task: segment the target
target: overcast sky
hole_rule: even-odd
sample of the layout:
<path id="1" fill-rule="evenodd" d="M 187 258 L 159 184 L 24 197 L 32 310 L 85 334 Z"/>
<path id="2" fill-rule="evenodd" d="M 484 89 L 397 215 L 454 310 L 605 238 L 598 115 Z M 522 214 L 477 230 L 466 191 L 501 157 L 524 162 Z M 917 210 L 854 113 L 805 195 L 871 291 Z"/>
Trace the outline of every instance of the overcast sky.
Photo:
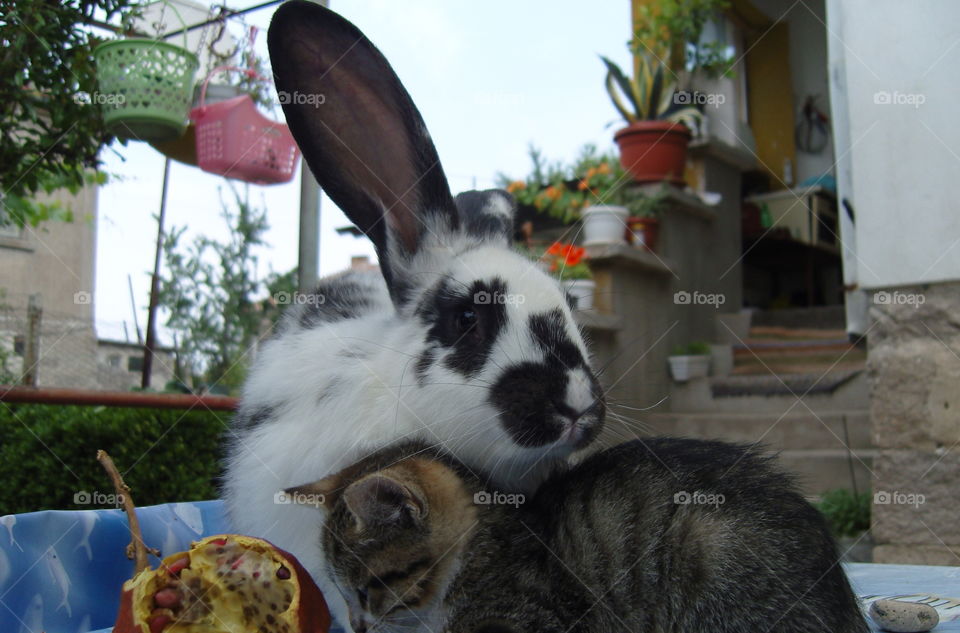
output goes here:
<path id="1" fill-rule="evenodd" d="M 604 73 L 598 54 L 605 54 L 625 65 L 630 61 L 625 45 L 630 33 L 628 0 L 606 0 L 589 4 L 562 0 L 468 2 L 464 0 L 331 0 L 331 7 L 356 24 L 387 57 L 421 111 L 436 144 L 453 191 L 492 187 L 498 171 L 524 177 L 529 168 L 527 148 L 532 141 L 552 159 L 570 160 L 584 143 L 594 142 L 604 149 L 611 146 L 617 117 L 603 87 Z M 122 338 L 124 320 L 134 329 L 126 275 L 132 275 L 140 325 L 144 328 L 156 232 L 153 216 L 159 209 L 164 157 L 147 145 L 134 142 L 103 151 L 106 171 L 121 177 L 100 190 L 96 287 L 96 317 L 99 337 Z M 188 225 L 188 235 L 222 236 L 225 230 L 220 214 L 219 190 L 230 196 L 223 178 L 173 162 L 168 196 L 167 227 Z M 271 227 L 266 237 L 270 247 L 259 253 L 260 272 L 286 271 L 296 266 L 300 171 L 289 185 L 250 186 L 251 200 L 264 202 Z M 320 272 L 326 275 L 348 266 L 351 255 L 374 254 L 367 240 L 336 235 L 334 229 L 349 222 L 325 196 L 321 203 Z M 250 15 L 247 22 L 263 28 L 256 47 L 266 59 L 266 31 L 273 7 Z M 254 3 L 232 2 L 238 7 Z"/>

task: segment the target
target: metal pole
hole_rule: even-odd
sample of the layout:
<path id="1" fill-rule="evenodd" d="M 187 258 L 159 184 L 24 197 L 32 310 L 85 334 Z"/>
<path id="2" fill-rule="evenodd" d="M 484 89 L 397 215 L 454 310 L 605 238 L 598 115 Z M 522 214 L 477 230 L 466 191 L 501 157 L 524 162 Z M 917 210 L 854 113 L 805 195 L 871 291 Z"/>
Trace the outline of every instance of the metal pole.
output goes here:
<path id="1" fill-rule="evenodd" d="M 138 321 L 136 304 L 131 275 L 128 272 L 128 288 L 136 336 L 138 345 L 143 345 L 143 340 L 141 330 Z"/>
<path id="2" fill-rule="evenodd" d="M 159 290 L 159 273 L 163 243 L 164 225 L 171 159 L 166 157 L 165 162 L 159 215 L 154 268 L 151 280 L 151 286 L 146 336 L 142 372 L 141 388 L 146 389 L 150 388 L 153 354 L 156 342 L 156 314 Z"/>
<path id="3" fill-rule="evenodd" d="M 38 367 L 40 359 L 40 342 L 42 315 L 42 309 L 41 294 L 29 294 L 27 316 L 27 334 L 25 344 L 23 360 L 23 370 L 21 378 L 21 384 L 30 387 L 37 387 Z"/>
<path id="4" fill-rule="evenodd" d="M 298 287 L 300 292 L 305 294 L 313 291 L 316 286 L 319 276 L 320 193 L 319 186 L 305 160 L 301 159 L 301 178 L 300 201 L 298 278 Z"/>
<path id="5" fill-rule="evenodd" d="M 320 191 L 319 186 L 308 166 L 306 160 L 302 158 L 300 167 L 301 177 L 298 276 L 298 288 L 301 293 L 310 293 L 315 289 L 319 276 L 319 244 L 320 222 Z M 329 0 L 316 0 L 317 4 L 329 8 Z"/>

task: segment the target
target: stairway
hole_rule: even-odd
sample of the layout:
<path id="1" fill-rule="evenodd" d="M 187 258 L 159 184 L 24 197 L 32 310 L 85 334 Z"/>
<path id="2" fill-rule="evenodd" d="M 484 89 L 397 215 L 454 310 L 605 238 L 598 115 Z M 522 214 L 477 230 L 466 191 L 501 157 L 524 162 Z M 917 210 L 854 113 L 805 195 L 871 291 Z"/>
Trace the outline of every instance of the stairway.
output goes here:
<path id="1" fill-rule="evenodd" d="M 719 439 L 750 444 L 759 442 L 778 454 L 780 465 L 797 475 L 804 493 L 812 497 L 834 488 L 869 490 L 874 450 L 870 438 L 869 393 L 865 372 L 866 348 L 849 342 L 835 311 L 815 309 L 805 316 L 802 310 L 791 310 L 788 314 L 764 313 L 756 315 L 748 335 L 734 344 L 734 366 L 731 374 L 672 384 L 668 413 L 651 413 L 645 419 L 652 433 Z"/>

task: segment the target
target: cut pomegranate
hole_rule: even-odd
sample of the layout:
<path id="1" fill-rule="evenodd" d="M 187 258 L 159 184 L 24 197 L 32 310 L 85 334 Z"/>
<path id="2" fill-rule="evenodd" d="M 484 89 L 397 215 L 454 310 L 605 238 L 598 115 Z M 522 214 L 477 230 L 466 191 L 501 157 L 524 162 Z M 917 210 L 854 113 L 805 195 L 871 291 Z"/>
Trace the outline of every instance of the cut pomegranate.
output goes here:
<path id="1" fill-rule="evenodd" d="M 124 585 L 123 600 L 114 633 L 234 633 L 240 631 L 255 631 L 263 633 L 325 633 L 329 630 L 330 618 L 323 596 L 309 575 L 293 556 L 260 539 L 236 535 L 210 537 L 195 543 L 190 551 L 169 556 L 157 570 L 144 570 Z"/>

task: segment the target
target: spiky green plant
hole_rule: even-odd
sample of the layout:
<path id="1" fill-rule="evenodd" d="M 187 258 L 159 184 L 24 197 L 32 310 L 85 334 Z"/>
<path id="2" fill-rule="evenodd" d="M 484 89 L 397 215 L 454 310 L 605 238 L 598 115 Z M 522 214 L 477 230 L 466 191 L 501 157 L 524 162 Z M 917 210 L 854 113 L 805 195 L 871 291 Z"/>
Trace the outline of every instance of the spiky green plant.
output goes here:
<path id="1" fill-rule="evenodd" d="M 684 124 L 692 130 L 697 130 L 702 119 L 702 114 L 696 106 L 680 102 L 676 97 L 676 82 L 665 75 L 665 65 L 652 59 L 650 55 L 640 53 L 637 77 L 629 78 L 615 62 L 604 56 L 600 56 L 607 69 L 606 88 L 613 104 L 627 123 L 648 120 L 661 120 Z"/>

